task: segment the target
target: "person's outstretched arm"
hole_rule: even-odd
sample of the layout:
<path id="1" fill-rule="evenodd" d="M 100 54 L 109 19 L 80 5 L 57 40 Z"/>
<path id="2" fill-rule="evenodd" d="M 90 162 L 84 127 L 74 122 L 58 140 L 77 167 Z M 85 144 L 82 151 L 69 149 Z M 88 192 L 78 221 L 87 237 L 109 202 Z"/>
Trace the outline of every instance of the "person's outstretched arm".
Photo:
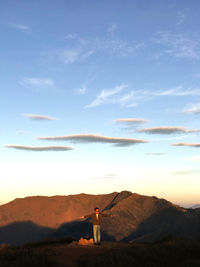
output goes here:
<path id="1" fill-rule="evenodd" d="M 83 216 L 79 217 L 82 219 L 87 218 L 89 218 L 93 215 L 91 214 Z"/>

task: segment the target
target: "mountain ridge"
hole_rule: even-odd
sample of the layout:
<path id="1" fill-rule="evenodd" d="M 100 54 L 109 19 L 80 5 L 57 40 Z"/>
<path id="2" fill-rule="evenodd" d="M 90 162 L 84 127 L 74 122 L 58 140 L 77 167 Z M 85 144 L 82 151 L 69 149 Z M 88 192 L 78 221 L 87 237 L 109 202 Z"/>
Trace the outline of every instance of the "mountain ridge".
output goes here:
<path id="1" fill-rule="evenodd" d="M 102 236 L 104 240 L 131 242 L 154 242 L 168 235 L 183 236 L 200 236 L 200 213 L 197 208 L 193 210 L 183 208 L 164 199 L 160 199 L 154 196 L 148 196 L 142 195 L 128 191 L 122 191 L 108 194 L 95 195 L 82 193 L 75 195 L 46 197 L 44 196 L 36 196 L 16 199 L 6 204 L 0 206 L 0 243 L 15 243 L 19 244 L 33 240 L 38 240 L 50 237 L 58 237 L 71 236 L 77 239 L 81 237 L 92 237 L 92 229 L 90 220 L 81 220 L 80 217 L 94 212 L 94 207 L 98 206 L 103 213 L 114 214 L 114 217 L 109 217 L 104 219 L 102 225 Z M 12 231 L 13 235 L 9 235 Z M 23 229 L 26 229 L 23 234 Z"/>
<path id="2" fill-rule="evenodd" d="M 190 209 L 199 209 L 200 208 L 200 204 L 196 204 L 192 206 L 191 205 Z"/>

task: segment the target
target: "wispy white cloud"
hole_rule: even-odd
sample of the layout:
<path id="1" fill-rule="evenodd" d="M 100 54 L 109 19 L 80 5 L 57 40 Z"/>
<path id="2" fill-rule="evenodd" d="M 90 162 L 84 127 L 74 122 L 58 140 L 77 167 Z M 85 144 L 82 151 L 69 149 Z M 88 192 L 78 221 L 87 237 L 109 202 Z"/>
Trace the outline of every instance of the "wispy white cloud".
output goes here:
<path id="1" fill-rule="evenodd" d="M 127 56 L 136 55 L 145 48 L 145 44 L 142 42 L 135 43 L 131 43 L 125 40 L 117 38 L 110 39 L 108 38 L 100 39 L 102 38 L 97 38 L 94 43 L 94 47 L 95 46 L 97 51 L 108 53 L 115 56 L 122 57 L 126 58 Z"/>
<path id="2" fill-rule="evenodd" d="M 104 175 L 106 176 L 104 177 L 116 178 L 117 176 L 117 174 L 109 173 Z"/>
<path id="3" fill-rule="evenodd" d="M 87 87 L 84 85 L 82 86 L 77 90 L 77 94 L 82 95 L 86 94 L 87 90 Z"/>
<path id="4" fill-rule="evenodd" d="M 116 179 L 117 177 L 117 175 L 115 174 L 105 174 L 104 176 L 100 177 L 93 177 L 92 179 L 97 180 L 101 180 L 104 179 L 102 180 L 107 179 Z"/>
<path id="5" fill-rule="evenodd" d="M 190 175 L 200 173 L 200 172 L 199 168 L 198 170 L 179 170 L 171 172 L 171 174 L 176 175 Z"/>
<path id="6" fill-rule="evenodd" d="M 94 37 L 81 37 L 76 34 L 71 33 L 67 35 L 65 39 L 69 42 L 66 48 L 58 52 L 57 50 L 55 53 L 55 58 L 59 57 L 62 62 L 66 64 L 71 64 L 83 61 L 88 58 L 94 54 L 98 54 L 113 55 L 117 57 L 126 57 L 132 55 L 137 55 L 140 51 L 144 49 L 145 45 L 143 42 L 130 42 L 124 39 L 119 38 L 114 36 L 115 31 L 116 33 L 117 25 L 115 24 L 110 25 L 107 30 L 108 35 L 103 37 L 98 36 Z"/>
<path id="7" fill-rule="evenodd" d="M 113 88 L 102 90 L 100 94 L 88 105 L 84 106 L 87 108 L 90 108 L 102 105 L 102 104 L 106 104 L 113 103 L 118 100 L 113 99 L 113 96 L 115 96 L 120 92 L 129 86 L 125 84 L 123 84 L 118 86 L 117 86 Z"/>
<path id="8" fill-rule="evenodd" d="M 26 131 L 20 130 L 21 131 L 17 131 L 17 135 L 18 134 L 22 135 L 28 133 Z"/>
<path id="9" fill-rule="evenodd" d="M 96 54 L 100 53 L 113 55 L 119 57 L 126 57 L 129 55 L 136 55 L 139 51 L 143 50 L 145 46 L 144 43 L 135 43 L 131 44 L 124 40 L 116 38 L 100 38 L 100 37 L 84 39 L 85 38 L 77 38 L 75 37 L 71 40 L 77 43 L 71 45 L 59 52 L 59 56 L 62 62 L 66 64 L 72 64 L 78 62 L 82 62 L 93 55 Z M 77 44 L 78 41 L 78 46 Z"/>
<path id="10" fill-rule="evenodd" d="M 138 103 L 142 101 L 150 100 L 159 97 L 181 97 L 196 96 L 200 96 L 200 88 L 197 87 L 193 88 L 183 88 L 183 86 L 179 86 L 165 90 L 154 90 L 156 91 L 148 90 L 138 90 L 132 91 L 129 93 L 121 97 L 122 98 L 118 101 L 123 105 L 128 107 L 131 106 L 137 106 Z"/>
<path id="11" fill-rule="evenodd" d="M 82 54 L 81 59 L 82 60 L 83 60 L 91 56 L 95 53 L 95 50 L 93 49 L 91 49 Z"/>
<path id="12" fill-rule="evenodd" d="M 186 127 L 172 126 L 159 126 L 161 127 L 147 128 L 139 129 L 138 132 L 140 132 L 150 134 L 175 134 L 192 133 L 199 133 L 200 131 L 200 129 L 190 129 Z"/>
<path id="13" fill-rule="evenodd" d="M 22 24 L 10 23 L 10 25 L 9 23 L 10 27 L 18 29 L 23 31 L 27 31 L 31 28 L 29 26 Z"/>
<path id="14" fill-rule="evenodd" d="M 68 33 L 65 39 L 76 39 L 77 38 L 77 34 L 71 33 L 69 35 Z"/>
<path id="15" fill-rule="evenodd" d="M 171 145 L 174 146 L 182 146 L 193 147 L 200 148 L 200 143 L 194 143 L 180 142 L 182 143 L 176 143 Z"/>
<path id="16" fill-rule="evenodd" d="M 121 106 L 128 107 L 135 107 L 140 103 L 144 101 L 149 100 L 157 96 L 158 96 L 156 92 L 154 92 L 147 90 L 132 90 L 127 93 L 123 95 L 121 95 L 119 99 L 117 101 Z"/>
<path id="17" fill-rule="evenodd" d="M 153 94 L 156 96 L 200 96 L 200 88 L 193 88 L 183 89 L 182 85 L 168 90 L 160 91 L 160 92 L 158 91 Z"/>
<path id="18" fill-rule="evenodd" d="M 93 49 L 89 49 L 85 51 L 81 48 L 66 48 L 59 54 L 61 61 L 66 64 L 72 64 L 76 62 L 80 62 L 88 58 L 94 54 L 94 50 Z"/>
<path id="19" fill-rule="evenodd" d="M 69 64 L 71 64 L 79 60 L 81 52 L 81 51 L 73 49 L 65 49 L 61 55 L 61 59 L 62 59 L 64 63 Z"/>
<path id="20" fill-rule="evenodd" d="M 24 114 L 24 116 L 32 120 L 41 120 L 39 121 L 43 120 L 41 121 L 50 120 L 57 120 L 57 118 L 45 115 L 37 114 Z"/>
<path id="21" fill-rule="evenodd" d="M 113 37 L 118 27 L 115 23 L 114 23 L 110 25 L 107 30 L 108 34 L 112 37 Z"/>
<path id="22" fill-rule="evenodd" d="M 143 98 L 142 91 L 141 94 L 137 94 L 139 93 L 136 91 L 132 91 L 120 97 L 118 101 L 121 106 L 132 107 L 134 107 L 138 105 L 138 101 Z"/>
<path id="23" fill-rule="evenodd" d="M 42 78 L 28 77 L 30 78 L 26 77 L 28 78 L 23 78 L 20 82 L 21 85 L 27 86 L 42 87 L 50 87 L 54 86 L 54 81 L 52 79 L 46 78 L 44 78 L 40 79 Z"/>
<path id="24" fill-rule="evenodd" d="M 111 94 L 108 96 L 105 95 L 105 91 L 107 91 L 107 90 L 103 90 L 95 99 L 92 103 L 86 106 L 87 107 L 93 107 L 98 106 L 104 104 L 118 104 L 124 107 L 135 107 L 140 103 L 142 102 L 151 100 L 155 98 L 162 97 L 181 97 L 196 96 L 200 96 L 200 88 L 197 87 L 193 88 L 183 88 L 183 86 L 180 86 L 172 88 L 165 90 L 132 90 L 124 94 L 123 92 L 124 88 L 128 90 L 129 86 L 127 85 L 122 85 L 123 89 L 118 91 L 118 89 L 116 95 L 114 92 L 112 95 L 112 90 L 107 89 L 109 93 L 111 91 Z"/>
<path id="25" fill-rule="evenodd" d="M 11 148 L 19 150 L 34 151 L 39 151 L 37 152 L 44 151 L 65 151 L 74 150 L 74 148 L 73 147 L 63 146 L 28 146 L 13 144 L 9 144 L 2 146 L 6 148 Z"/>
<path id="26" fill-rule="evenodd" d="M 146 98 L 153 97 L 151 98 L 157 97 L 161 97 L 165 96 L 172 97 L 179 97 L 196 96 L 200 96 L 200 88 L 196 87 L 192 88 L 184 88 L 183 86 L 179 85 L 179 86 L 165 90 L 154 90 L 156 91 L 149 90 L 151 91 L 143 90 L 139 91 L 141 90 L 136 91 L 136 94 L 139 100 L 139 96 L 141 98 Z"/>
<path id="27" fill-rule="evenodd" d="M 124 147 L 138 144 L 143 143 L 148 143 L 149 141 L 141 139 L 128 138 L 114 137 L 110 137 L 94 134 L 76 134 L 72 135 L 62 136 L 40 137 L 36 138 L 40 140 L 59 141 L 71 141 L 75 143 L 110 143 L 118 147 Z"/>
<path id="28" fill-rule="evenodd" d="M 195 36 L 189 37 L 188 36 L 184 34 L 180 34 L 172 33 L 168 31 L 161 31 L 155 34 L 155 42 L 160 45 L 166 50 L 164 50 L 164 54 L 171 55 L 178 58 L 182 58 L 195 60 L 199 60 L 200 58 L 200 38 L 199 36 Z"/>
<path id="29" fill-rule="evenodd" d="M 189 113 L 200 114 L 200 104 L 194 106 L 190 108 L 189 108 L 184 111 L 185 113 Z"/>
<path id="30" fill-rule="evenodd" d="M 184 23 L 186 17 L 183 11 L 178 11 L 177 14 L 177 19 L 178 21 L 176 25 L 180 25 Z"/>

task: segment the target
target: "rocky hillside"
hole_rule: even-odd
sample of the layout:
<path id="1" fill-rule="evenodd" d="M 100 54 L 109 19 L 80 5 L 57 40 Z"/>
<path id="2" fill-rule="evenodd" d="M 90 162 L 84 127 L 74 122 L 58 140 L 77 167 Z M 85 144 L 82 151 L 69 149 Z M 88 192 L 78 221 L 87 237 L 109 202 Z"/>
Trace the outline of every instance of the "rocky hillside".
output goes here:
<path id="1" fill-rule="evenodd" d="M 166 200 L 147 196 L 140 195 L 126 191 L 122 192 L 102 195 L 92 195 L 84 194 L 64 196 L 42 197 L 30 197 L 22 199 L 17 199 L 7 204 L 0 206 L 0 243 L 20 244 L 31 241 L 35 241 L 51 237 L 56 238 L 61 238 L 67 236 L 71 236 L 75 238 L 88 237 L 92 237 L 92 229 L 90 220 L 81 220 L 79 216 L 92 213 L 96 205 L 101 209 L 103 213 L 114 214 L 114 217 L 104 218 L 102 226 L 102 236 L 104 240 L 129 242 L 133 241 L 152 242 L 170 235 L 179 236 L 200 237 L 200 212 L 196 210 L 182 208 Z"/>

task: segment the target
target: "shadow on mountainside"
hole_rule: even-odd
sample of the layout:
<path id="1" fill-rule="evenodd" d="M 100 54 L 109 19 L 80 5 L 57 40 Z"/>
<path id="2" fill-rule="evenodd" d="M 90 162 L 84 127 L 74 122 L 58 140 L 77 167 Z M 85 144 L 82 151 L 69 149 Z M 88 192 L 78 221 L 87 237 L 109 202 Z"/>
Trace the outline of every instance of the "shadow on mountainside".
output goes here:
<path id="1" fill-rule="evenodd" d="M 138 225 L 137 229 L 129 235 L 121 240 L 123 242 L 132 242 L 130 241 L 139 242 L 154 242 L 159 240 L 167 236 L 188 237 L 196 237 L 196 238 L 200 237 L 200 217 L 192 211 L 189 211 L 185 214 L 178 210 L 174 207 L 169 207 L 154 214 L 144 221 Z"/>
<path id="2" fill-rule="evenodd" d="M 62 224 L 52 235 L 52 237 L 58 238 L 66 236 L 68 236 L 72 237 L 76 239 L 80 239 L 81 237 L 86 238 L 92 238 L 93 236 L 93 227 L 92 223 L 88 220 L 82 221 L 75 221 L 67 223 Z M 109 241 L 115 241 L 115 240 L 112 236 L 108 235 L 105 231 L 101 230 L 101 234 L 102 240 Z"/>
<path id="3" fill-rule="evenodd" d="M 75 221 L 67 223 L 62 224 L 58 229 L 56 229 L 40 226 L 30 221 L 24 222 L 17 222 L 9 224 L 5 226 L 0 227 L 0 244 L 7 244 L 15 246 L 24 244 L 30 242 L 36 242 L 51 238 L 55 239 L 59 238 L 70 237 L 77 240 L 82 237 L 87 239 L 93 237 L 93 229 L 92 224 L 88 221 Z M 107 234 L 101 230 L 102 240 L 110 241 L 114 241 L 115 239 Z"/>
<path id="4" fill-rule="evenodd" d="M 91 223 L 89 219 L 85 220 L 76 220 L 69 222 L 63 223 L 57 228 L 50 227 L 46 226 L 41 226 L 31 220 L 27 219 L 29 220 L 24 220 L 12 222 L 0 227 L 0 244 L 21 245 L 30 242 L 34 242 L 43 240 L 49 238 L 54 238 L 71 237 L 77 239 L 82 238 L 80 237 L 89 238 L 93 237 L 93 228 Z M 129 197 L 132 193 L 127 191 L 123 191 L 122 193 L 117 193 L 110 203 L 105 205 L 102 211 L 105 211 L 110 209 L 122 200 Z M 102 240 L 110 241 L 114 241 L 115 238 L 108 234 L 102 228 L 101 230 Z"/>
<path id="5" fill-rule="evenodd" d="M 39 241 L 44 239 L 50 236 L 54 231 L 53 229 L 46 227 L 39 226 L 36 224 L 30 221 L 25 221 L 23 222 L 16 222 L 0 227 L 0 244 L 20 245 L 31 241 Z"/>
<path id="6" fill-rule="evenodd" d="M 118 193 L 109 204 L 109 205 L 106 206 L 102 211 L 102 212 L 110 209 L 114 207 L 118 203 L 123 200 L 127 198 L 132 195 L 132 192 L 127 191 L 123 191 L 119 193 Z"/>

